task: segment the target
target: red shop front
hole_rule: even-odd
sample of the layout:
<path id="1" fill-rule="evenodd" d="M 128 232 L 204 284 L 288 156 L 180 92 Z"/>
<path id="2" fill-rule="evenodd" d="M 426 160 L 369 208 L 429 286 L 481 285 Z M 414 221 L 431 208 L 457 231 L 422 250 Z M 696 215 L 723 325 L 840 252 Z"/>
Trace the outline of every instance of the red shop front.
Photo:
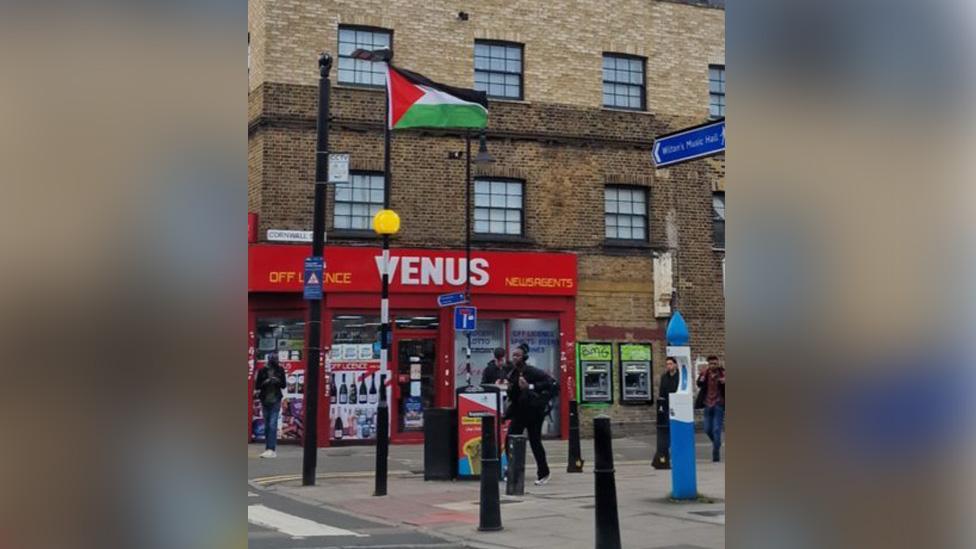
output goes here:
<path id="1" fill-rule="evenodd" d="M 495 347 L 510 349 L 525 341 L 530 347 L 529 362 L 559 378 L 562 388 L 574 388 L 575 297 L 578 284 L 575 254 L 473 251 L 471 265 L 472 303 L 477 309 L 477 329 L 471 333 L 471 369 L 465 369 L 466 333 L 454 331 L 452 307 L 438 308 L 436 295 L 464 289 L 466 261 L 462 250 L 391 249 L 390 301 L 392 337 L 386 390 L 390 404 L 391 440 L 397 444 L 423 441 L 423 409 L 455 406 L 455 389 L 479 381 Z M 379 247 L 326 247 L 322 335 L 323 355 L 318 424 L 319 445 L 368 444 L 375 440 L 375 410 L 381 388 L 379 375 L 380 285 L 381 256 Z M 257 368 L 263 367 L 269 354 L 276 353 L 289 374 L 278 439 L 300 441 L 303 430 L 306 310 L 302 295 L 303 259 L 310 254 L 310 246 L 252 244 L 249 248 L 249 395 L 248 436 L 251 441 L 264 439 L 260 407 L 250 396 Z M 543 427 L 546 437 L 568 437 L 567 390 L 562 391 Z"/>

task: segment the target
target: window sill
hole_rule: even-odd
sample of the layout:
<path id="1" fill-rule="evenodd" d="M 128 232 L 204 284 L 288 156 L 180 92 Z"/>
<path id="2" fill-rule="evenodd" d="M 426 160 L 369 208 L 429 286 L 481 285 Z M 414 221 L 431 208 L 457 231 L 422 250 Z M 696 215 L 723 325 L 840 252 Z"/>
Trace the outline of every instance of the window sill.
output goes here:
<path id="1" fill-rule="evenodd" d="M 634 114 L 651 115 L 650 111 L 646 109 L 631 109 L 619 108 L 613 107 L 601 106 L 601 110 L 610 112 L 627 113 Z"/>
<path id="2" fill-rule="evenodd" d="M 497 242 L 512 243 L 531 244 L 535 242 L 531 239 L 521 235 L 486 234 L 476 234 L 472 233 L 471 238 L 472 242 Z"/>
<path id="3" fill-rule="evenodd" d="M 718 248 L 720 247 L 714 247 L 713 245 L 712 250 L 715 252 L 719 252 L 724 253 L 726 252 L 726 248 L 724 247 Z"/>
<path id="4" fill-rule="evenodd" d="M 505 103 L 520 104 L 530 104 L 530 102 L 524 99 L 505 98 L 487 97 L 488 103 L 495 102 Z"/>
<path id="5" fill-rule="evenodd" d="M 327 233 L 327 238 L 342 239 L 369 239 L 380 238 L 374 231 L 368 230 L 342 229 L 333 229 Z"/>
<path id="6" fill-rule="evenodd" d="M 652 247 L 649 242 L 642 240 L 630 240 L 608 239 L 604 239 L 604 246 L 609 248 L 638 249 L 651 249 Z"/>
<path id="7" fill-rule="evenodd" d="M 385 86 L 360 85 L 348 83 L 336 83 L 332 85 L 333 89 L 348 90 L 364 91 L 373 92 L 381 92 L 385 94 Z"/>

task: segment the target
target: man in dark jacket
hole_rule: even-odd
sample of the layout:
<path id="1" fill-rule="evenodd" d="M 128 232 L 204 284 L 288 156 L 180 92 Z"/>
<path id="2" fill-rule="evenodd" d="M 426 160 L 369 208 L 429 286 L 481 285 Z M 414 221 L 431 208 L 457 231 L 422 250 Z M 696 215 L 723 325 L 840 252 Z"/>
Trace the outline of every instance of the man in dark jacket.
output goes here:
<path id="1" fill-rule="evenodd" d="M 277 429 L 283 396 L 282 391 L 286 384 L 286 373 L 279 363 L 276 354 L 270 353 L 267 358 L 266 366 L 259 370 L 255 382 L 255 395 L 261 404 L 265 423 L 265 433 L 266 451 L 259 456 L 265 458 L 276 458 Z"/>
<path id="2" fill-rule="evenodd" d="M 555 389 L 555 382 L 546 372 L 525 363 L 526 352 L 520 347 L 512 351 L 513 367 L 508 378 L 508 408 L 505 413 L 505 419 L 511 419 L 509 434 L 520 434 L 524 431 L 528 430 L 528 438 L 537 466 L 538 479 L 534 482 L 538 486 L 546 484 L 550 478 L 550 472 L 541 438 L 541 433 L 547 405 Z"/>
<path id="3" fill-rule="evenodd" d="M 490 384 L 495 384 L 506 380 L 512 367 L 510 362 L 505 359 L 506 351 L 504 347 L 498 347 L 494 349 L 494 359 L 490 361 L 483 372 L 481 380 L 481 385 Z"/>
<path id="4" fill-rule="evenodd" d="M 656 451 L 651 465 L 658 469 L 670 469 L 670 431 L 669 416 L 670 394 L 677 391 L 680 383 L 677 360 L 670 356 L 666 358 L 665 369 L 660 378 L 659 385 L 659 392 L 657 406 L 657 430 Z"/>
<path id="5" fill-rule="evenodd" d="M 718 356 L 708 356 L 708 367 L 699 374 L 697 381 L 699 392 L 696 398 L 696 408 L 704 408 L 704 429 L 713 444 L 713 462 L 720 462 L 720 452 L 725 414 L 725 387 L 726 377 L 724 367 L 719 365 Z"/>

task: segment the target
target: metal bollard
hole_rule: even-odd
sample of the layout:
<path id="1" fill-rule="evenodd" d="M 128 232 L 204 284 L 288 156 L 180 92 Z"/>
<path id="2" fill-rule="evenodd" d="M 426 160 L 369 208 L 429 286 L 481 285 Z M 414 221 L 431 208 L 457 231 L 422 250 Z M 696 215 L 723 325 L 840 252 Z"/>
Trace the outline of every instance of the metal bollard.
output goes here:
<path id="1" fill-rule="evenodd" d="M 583 460 L 581 456 L 578 408 L 578 403 L 574 400 L 569 401 L 569 439 L 568 456 L 567 473 L 579 473 L 583 472 Z"/>
<path id="2" fill-rule="evenodd" d="M 604 415 L 594 418 L 595 465 L 594 469 L 595 481 L 595 517 L 596 521 L 595 536 L 595 549 L 621 549 L 621 543 L 615 483 L 610 418 Z"/>
<path id="3" fill-rule="evenodd" d="M 510 447 L 509 456 L 509 464 L 506 485 L 506 495 L 524 495 L 525 468 L 526 446 L 526 437 L 523 433 L 519 435 L 510 435 L 509 440 Z"/>
<path id="4" fill-rule="evenodd" d="M 496 531 L 502 529 L 500 509 L 499 482 L 500 466 L 497 447 L 494 416 L 485 416 L 481 418 L 482 424 L 482 449 L 480 483 L 480 504 L 479 531 Z"/>

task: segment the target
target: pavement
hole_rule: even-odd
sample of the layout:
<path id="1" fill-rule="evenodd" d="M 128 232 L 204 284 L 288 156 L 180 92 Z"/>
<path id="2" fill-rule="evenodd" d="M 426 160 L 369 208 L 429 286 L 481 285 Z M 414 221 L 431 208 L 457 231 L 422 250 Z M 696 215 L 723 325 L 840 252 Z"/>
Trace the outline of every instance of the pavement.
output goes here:
<path id="1" fill-rule="evenodd" d="M 423 481 L 422 445 L 391 445 L 387 497 L 373 497 L 375 449 L 371 447 L 328 448 L 319 450 L 316 486 L 301 487 L 301 447 L 280 445 L 278 459 L 258 459 L 262 446 L 252 445 L 248 447 L 249 485 L 248 489 L 249 547 L 272 548 L 282 547 L 461 548 L 501 549 L 558 547 L 562 549 L 594 548 L 595 509 L 592 440 L 582 440 L 584 473 L 566 474 L 567 441 L 545 441 L 553 476 L 549 484 L 538 488 L 531 484 L 535 477 L 534 459 L 527 453 L 525 496 L 506 496 L 504 483 L 499 483 L 503 530 L 496 532 L 478 532 L 479 481 Z M 725 547 L 725 466 L 710 461 L 710 443 L 700 435 L 696 443 L 698 485 L 702 498 L 695 502 L 679 503 L 669 500 L 670 471 L 658 471 L 649 466 L 655 443 L 651 437 L 613 439 L 619 520 L 623 547 L 641 549 L 693 549 Z"/>

